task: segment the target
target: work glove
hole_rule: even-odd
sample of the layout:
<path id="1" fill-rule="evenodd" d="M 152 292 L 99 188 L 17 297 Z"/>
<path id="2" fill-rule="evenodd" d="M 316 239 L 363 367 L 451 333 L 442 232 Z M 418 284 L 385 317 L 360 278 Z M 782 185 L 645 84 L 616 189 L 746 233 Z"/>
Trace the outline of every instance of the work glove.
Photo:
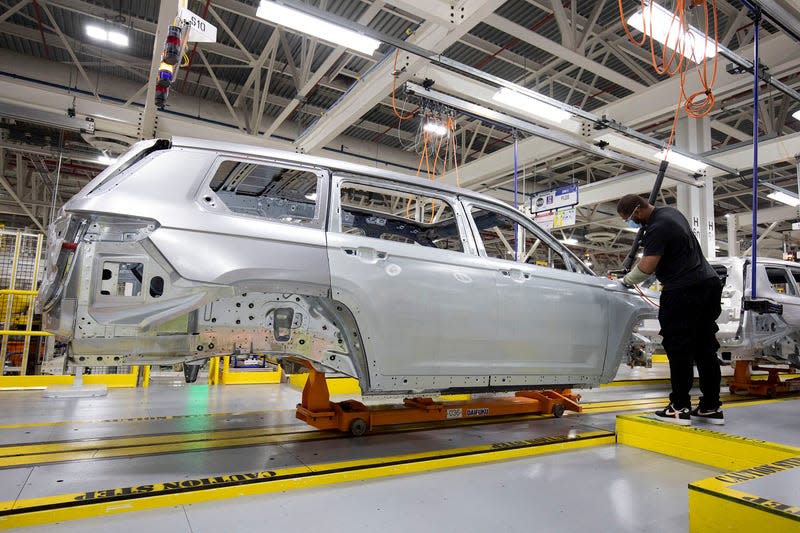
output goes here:
<path id="1" fill-rule="evenodd" d="M 643 272 L 639 269 L 637 264 L 628 274 L 626 274 L 622 280 L 623 285 L 629 288 L 633 288 L 634 286 L 639 284 L 646 280 L 650 275 Z"/>

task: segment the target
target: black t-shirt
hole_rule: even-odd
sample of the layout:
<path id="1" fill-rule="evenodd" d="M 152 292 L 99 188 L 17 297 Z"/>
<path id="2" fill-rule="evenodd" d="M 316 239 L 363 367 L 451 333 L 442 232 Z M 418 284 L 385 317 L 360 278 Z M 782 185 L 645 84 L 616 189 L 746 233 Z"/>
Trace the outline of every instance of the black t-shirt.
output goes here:
<path id="1" fill-rule="evenodd" d="M 657 278 L 664 286 L 665 290 L 681 288 L 696 284 L 706 279 L 717 276 L 715 272 L 703 256 L 700 246 L 685 217 L 676 209 L 669 207 L 655 208 L 645 226 L 643 256 L 661 256 L 655 272 Z"/>

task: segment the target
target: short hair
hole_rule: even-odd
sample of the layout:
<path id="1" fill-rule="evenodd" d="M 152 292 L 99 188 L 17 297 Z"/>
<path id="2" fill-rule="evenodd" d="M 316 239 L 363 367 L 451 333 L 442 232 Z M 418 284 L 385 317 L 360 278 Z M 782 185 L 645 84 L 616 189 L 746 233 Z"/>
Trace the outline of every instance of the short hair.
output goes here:
<path id="1" fill-rule="evenodd" d="M 636 207 L 640 207 L 644 208 L 649 205 L 648 201 L 635 194 L 627 194 L 620 199 L 617 205 L 617 211 L 619 215 L 628 217 L 632 214 Z"/>

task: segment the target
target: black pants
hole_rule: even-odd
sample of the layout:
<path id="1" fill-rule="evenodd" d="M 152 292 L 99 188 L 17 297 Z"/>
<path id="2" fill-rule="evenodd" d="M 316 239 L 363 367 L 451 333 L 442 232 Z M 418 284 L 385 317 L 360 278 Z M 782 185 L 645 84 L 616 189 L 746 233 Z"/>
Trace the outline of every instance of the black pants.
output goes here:
<path id="1" fill-rule="evenodd" d="M 704 409 L 718 409 L 721 404 L 719 398 L 721 373 L 716 353 L 719 347 L 715 334 L 719 330 L 716 321 L 721 311 L 721 300 L 722 284 L 718 277 L 713 277 L 691 286 L 677 289 L 665 288 L 660 297 L 659 319 L 664 347 L 668 356 L 672 389 L 670 400 L 675 408 L 691 407 L 690 390 L 693 384 L 693 364 L 697 365 L 701 393 L 700 406 Z"/>

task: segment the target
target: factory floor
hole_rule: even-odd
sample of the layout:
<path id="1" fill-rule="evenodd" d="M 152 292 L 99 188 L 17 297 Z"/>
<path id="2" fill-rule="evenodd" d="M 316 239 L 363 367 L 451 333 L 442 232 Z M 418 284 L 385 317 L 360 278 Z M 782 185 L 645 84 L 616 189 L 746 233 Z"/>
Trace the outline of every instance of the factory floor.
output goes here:
<path id="1" fill-rule="evenodd" d="M 566 415 L 559 419 L 547 417 L 352 437 L 302 440 L 316 431 L 294 419 L 294 408 L 300 399 L 300 391 L 288 385 L 183 385 L 177 375 L 155 375 L 149 389 L 111 389 L 105 398 L 43 399 L 41 391 L 0 392 L 0 447 L 50 444 L 66 447 L 119 440 L 120 454 L 113 449 L 70 451 L 55 461 L 15 466 L 11 462 L 0 470 L 0 499 L 8 507 L 17 502 L 124 487 L 250 472 L 350 462 L 498 443 L 614 430 L 619 413 L 641 411 L 638 401 L 648 398 L 656 404 L 668 394 L 666 364 L 657 364 L 652 368 L 620 369 L 620 385 L 580 392 L 587 404 L 608 405 L 619 403 L 619 407 Z M 688 531 L 687 484 L 726 472 L 720 468 L 614 443 L 510 459 L 353 481 L 194 503 L 179 503 L 148 510 L 62 521 L 55 509 L 46 524 L 27 527 L 23 531 L 147 531 L 151 532 L 288 531 L 474 531 Z M 726 425 L 718 429 L 734 435 L 800 447 L 800 428 L 796 423 L 797 402 L 784 400 L 725 405 Z M 170 447 L 138 450 L 134 438 L 192 435 L 236 436 L 255 429 L 269 429 L 293 437 L 196 450 L 179 438 Z M 764 488 L 776 500 L 800 505 L 796 479 L 786 476 Z M 13 514 L 0 527 L 14 526 Z M 124 453 L 129 442 L 133 453 Z"/>

